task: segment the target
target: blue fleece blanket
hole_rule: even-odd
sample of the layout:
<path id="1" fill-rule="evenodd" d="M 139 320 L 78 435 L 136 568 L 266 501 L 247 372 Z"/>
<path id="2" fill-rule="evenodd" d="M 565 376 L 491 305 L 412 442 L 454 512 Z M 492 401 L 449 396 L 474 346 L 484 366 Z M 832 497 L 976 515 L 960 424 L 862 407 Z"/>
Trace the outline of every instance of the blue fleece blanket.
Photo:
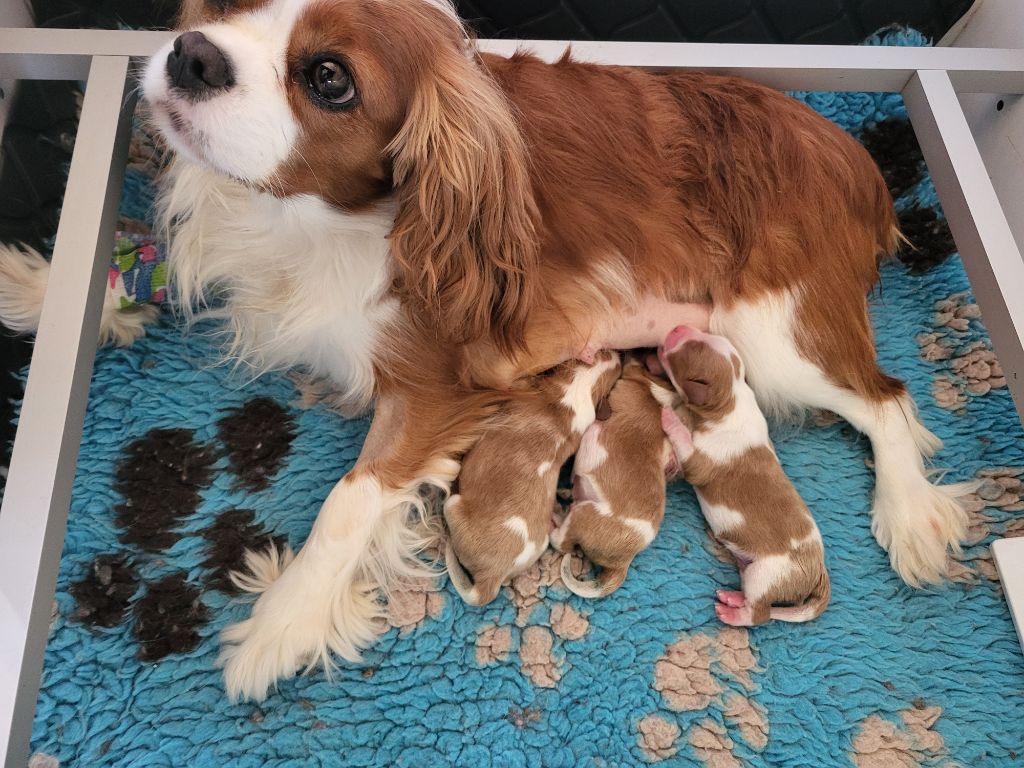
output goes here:
<path id="1" fill-rule="evenodd" d="M 185 337 L 168 319 L 130 349 L 103 349 L 95 368 L 33 735 L 34 765 L 202 768 L 296 766 L 516 767 L 709 766 L 1019 766 L 1024 739 L 1024 662 L 986 545 L 996 536 L 1024 534 L 1021 497 L 1024 437 L 962 267 L 952 250 L 931 183 L 922 170 L 899 96 L 879 94 L 796 94 L 866 142 L 881 160 L 907 228 L 922 247 L 909 264 L 889 264 L 871 305 L 883 367 L 908 382 L 926 424 L 946 441 L 936 464 L 950 469 L 948 480 L 985 478 L 971 505 L 971 539 L 946 586 L 916 592 L 899 582 L 870 532 L 871 452 L 866 439 L 826 415 L 772 431 L 782 462 L 820 523 L 833 583 L 833 602 L 821 619 L 807 625 L 772 624 L 747 631 L 720 626 L 713 611 L 714 591 L 738 584 L 737 575 L 710 543 L 690 488 L 672 486 L 664 528 L 618 592 L 600 601 L 581 600 L 563 590 L 547 558 L 484 609 L 466 607 L 446 583 L 412 585 L 391 601 L 387 631 L 359 664 L 342 663 L 331 682 L 320 671 L 285 682 L 261 705 L 227 703 L 216 663 L 219 630 L 250 611 L 224 576 L 243 548 L 276 540 L 301 545 L 322 499 L 356 459 L 368 422 L 342 419 L 306 392 L 305 408 L 287 376 L 247 381 L 216 365 L 218 346 L 200 330 Z M 126 207 L 149 201 L 148 179 L 134 172 Z M 890 32 L 872 43 L 923 44 L 913 32 Z"/>

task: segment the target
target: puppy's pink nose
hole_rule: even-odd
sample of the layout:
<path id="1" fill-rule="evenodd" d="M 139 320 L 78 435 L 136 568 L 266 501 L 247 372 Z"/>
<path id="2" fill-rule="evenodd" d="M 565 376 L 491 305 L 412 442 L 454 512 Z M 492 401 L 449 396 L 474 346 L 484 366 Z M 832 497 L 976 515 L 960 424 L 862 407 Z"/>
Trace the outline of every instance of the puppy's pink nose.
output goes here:
<path id="1" fill-rule="evenodd" d="M 687 339 L 693 337 L 697 331 L 687 326 L 681 325 L 672 329 L 668 334 L 664 342 L 663 347 L 665 351 L 672 351 L 683 343 Z"/>

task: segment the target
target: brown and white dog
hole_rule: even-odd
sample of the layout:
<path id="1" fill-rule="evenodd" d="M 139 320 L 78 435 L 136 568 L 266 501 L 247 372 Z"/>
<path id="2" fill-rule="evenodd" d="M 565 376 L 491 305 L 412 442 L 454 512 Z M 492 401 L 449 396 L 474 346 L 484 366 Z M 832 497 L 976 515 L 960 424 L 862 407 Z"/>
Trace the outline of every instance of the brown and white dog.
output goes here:
<path id="1" fill-rule="evenodd" d="M 674 463 L 671 449 L 662 429 L 661 409 L 677 404 L 678 400 L 671 388 L 651 375 L 639 359 L 630 354 L 623 366 L 622 375 L 608 396 L 608 416 L 595 421 L 584 435 L 574 463 L 573 502 L 560 526 L 550 535 L 555 548 L 566 553 L 561 566 L 562 579 L 569 590 L 582 597 L 603 597 L 618 589 L 624 581 L 634 558 L 653 541 L 663 521 L 666 495 L 666 473 Z M 572 573 L 571 564 L 573 547 L 579 547 L 587 558 L 602 570 L 592 582 L 579 581 Z"/>
<path id="2" fill-rule="evenodd" d="M 447 500 L 444 512 L 450 536 L 445 560 L 453 585 L 467 603 L 479 606 L 493 601 L 505 581 L 529 567 L 547 549 L 560 468 L 577 449 L 584 434 L 594 422 L 596 405 L 607 396 L 620 374 L 619 354 L 602 350 L 593 365 L 565 363 L 548 375 L 539 377 L 532 391 L 513 400 L 463 459 L 458 479 L 458 493 Z"/>
<path id="3" fill-rule="evenodd" d="M 517 380 L 601 348 L 655 347 L 679 323 L 714 329 L 737 345 L 760 403 L 773 415 L 814 407 L 836 411 L 871 438 L 877 471 L 872 528 L 900 575 L 911 584 L 940 579 L 965 527 L 959 487 L 935 487 L 927 480 L 922 459 L 941 445 L 918 421 L 904 385 L 878 369 L 865 297 L 878 278 L 878 264 L 900 240 L 893 206 L 877 167 L 857 141 L 805 106 L 770 88 L 734 77 L 601 66 L 564 58 L 550 63 L 523 52 L 510 58 L 478 53 L 447 0 L 183 0 L 179 38 L 153 53 L 141 86 L 153 119 L 178 156 L 164 177 L 158 206 L 170 240 L 169 266 L 179 299 L 187 306 L 215 289 L 225 302 L 216 308 L 234 338 L 229 353 L 261 370 L 299 366 L 332 379 L 353 406 L 376 405 L 373 424 L 358 463 L 329 495 L 302 550 L 288 566 L 260 557 L 253 579 L 264 588 L 249 619 L 225 630 L 223 660 L 228 695 L 260 699 L 278 679 L 337 655 L 352 660 L 379 632 L 377 586 L 387 590 L 403 572 L 422 572 L 406 520 L 424 484 L 447 488 L 506 388 Z"/>
<path id="4" fill-rule="evenodd" d="M 663 426 L 686 480 L 694 486 L 700 506 L 712 533 L 734 556 L 739 566 L 743 591 L 719 591 L 716 613 L 724 623 L 740 626 L 764 623 L 770 619 L 798 622 L 814 619 L 826 608 L 830 597 L 830 584 L 824 561 L 822 537 L 811 513 L 782 469 L 768 434 L 768 425 L 748 384 L 741 358 L 727 339 L 681 326 L 670 333 L 658 353 L 661 365 L 683 398 L 689 426 L 669 407 L 662 411 Z"/>

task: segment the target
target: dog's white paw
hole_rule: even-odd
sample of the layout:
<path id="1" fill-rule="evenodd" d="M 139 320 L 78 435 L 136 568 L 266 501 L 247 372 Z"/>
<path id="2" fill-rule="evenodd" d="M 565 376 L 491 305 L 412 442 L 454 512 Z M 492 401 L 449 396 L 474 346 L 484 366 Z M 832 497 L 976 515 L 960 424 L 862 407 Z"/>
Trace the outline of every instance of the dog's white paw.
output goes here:
<path id="1" fill-rule="evenodd" d="M 226 628 L 221 635 L 223 646 L 219 662 L 223 666 L 226 691 L 231 700 L 262 700 L 278 680 L 292 677 L 301 669 L 322 665 L 328 674 L 332 668 L 331 653 L 351 661 L 359 661 L 359 649 L 366 646 L 382 629 L 375 620 L 382 610 L 368 585 L 353 583 L 350 569 L 339 574 L 334 568 L 326 568 L 304 549 L 289 564 L 287 556 L 275 560 L 277 553 L 247 553 L 247 563 L 253 572 L 252 583 L 263 589 L 250 618 Z"/>
<path id="2" fill-rule="evenodd" d="M 924 477 L 915 473 L 906 478 L 899 488 L 876 493 L 876 503 L 873 511 L 872 530 L 878 543 L 888 551 L 892 567 L 908 585 L 915 587 L 943 581 L 948 575 L 948 553 L 958 552 L 966 531 L 967 515 L 959 499 L 975 490 L 978 483 L 970 482 L 941 486 L 932 484 Z"/>
<path id="3" fill-rule="evenodd" d="M 122 347 L 130 346 L 138 339 L 145 335 L 145 326 L 155 321 L 159 315 L 159 308 L 154 305 L 133 305 L 124 309 L 118 309 L 112 306 L 105 306 L 102 313 L 99 340 L 101 345 L 111 344 Z"/>

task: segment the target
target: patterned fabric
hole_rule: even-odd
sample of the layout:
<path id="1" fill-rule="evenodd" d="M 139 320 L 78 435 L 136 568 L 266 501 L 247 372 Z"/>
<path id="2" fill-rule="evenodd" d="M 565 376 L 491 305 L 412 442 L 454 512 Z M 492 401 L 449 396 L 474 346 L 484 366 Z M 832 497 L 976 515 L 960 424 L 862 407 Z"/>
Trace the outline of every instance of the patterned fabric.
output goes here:
<path id="1" fill-rule="evenodd" d="M 262 705 L 227 703 L 216 662 L 220 629 L 247 616 L 249 601 L 234 594 L 227 573 L 246 546 L 300 545 L 329 489 L 355 461 L 369 422 L 344 419 L 321 405 L 317 391 L 303 382 L 300 402 L 288 377 L 271 375 L 249 383 L 226 367 L 209 366 L 219 351 L 205 327 L 184 337 L 168 320 L 130 349 L 101 349 L 95 368 L 32 741 L 37 765 L 224 768 L 225 766 L 552 767 L 673 766 L 1019 766 L 1024 734 L 1024 662 L 987 547 L 993 537 L 1023 534 L 1024 436 L 958 257 L 939 252 L 931 261 L 887 265 L 871 306 L 882 365 L 908 383 L 925 421 L 947 444 L 936 459 L 950 480 L 983 479 L 970 504 L 970 536 L 950 584 L 917 592 L 900 583 L 870 533 L 871 461 L 868 441 L 828 414 L 772 430 L 779 457 L 823 530 L 834 600 L 823 616 L 807 625 L 771 624 L 748 631 L 719 625 L 712 607 L 716 588 L 736 588 L 738 575 L 707 535 L 693 493 L 684 483 L 671 486 L 664 528 L 619 591 L 602 600 L 586 601 L 565 591 L 549 554 L 485 608 L 466 607 L 444 580 L 410 585 L 394 594 L 383 622 L 387 630 L 359 664 L 342 663 L 331 681 L 320 670 L 282 683 Z M 895 162 L 907 152 L 905 114 L 898 96 L 882 94 L 800 94 L 801 98 L 873 146 L 885 165 L 902 214 L 927 219 L 933 249 L 946 242 L 933 188 L 920 162 Z M 906 33 L 886 42 L 921 42 Z"/>
<path id="2" fill-rule="evenodd" d="M 167 283 L 166 250 L 163 244 L 158 244 L 149 236 L 136 234 L 118 233 L 108 273 L 108 290 L 114 295 L 116 306 L 123 309 L 135 304 L 162 304 L 168 300 Z"/>

